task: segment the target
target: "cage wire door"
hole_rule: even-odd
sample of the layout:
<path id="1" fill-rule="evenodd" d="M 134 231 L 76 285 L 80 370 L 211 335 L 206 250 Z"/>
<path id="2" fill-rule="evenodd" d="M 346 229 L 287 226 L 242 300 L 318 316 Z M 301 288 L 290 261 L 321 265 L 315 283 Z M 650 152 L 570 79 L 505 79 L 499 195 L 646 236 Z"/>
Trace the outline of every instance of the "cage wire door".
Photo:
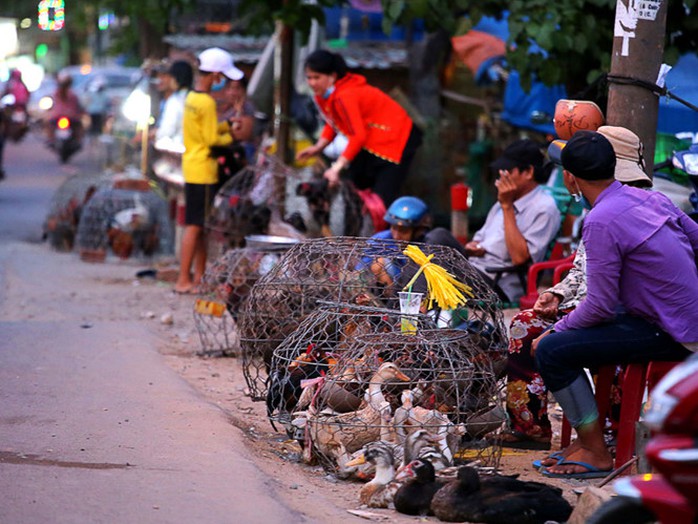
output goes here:
<path id="1" fill-rule="evenodd" d="M 291 248 L 271 271 L 258 280 L 253 287 L 239 314 L 240 343 L 243 371 L 251 397 L 256 400 L 266 399 L 267 379 L 274 350 L 317 308 L 318 301 L 329 301 L 376 307 L 399 311 L 398 294 L 418 271 L 418 266 L 403 253 L 409 243 L 390 240 L 349 237 L 333 237 L 306 241 Z M 459 327 L 477 335 L 481 345 L 494 351 L 506 352 L 507 337 L 496 295 L 462 254 L 450 247 L 412 243 L 433 257 L 432 262 L 446 269 L 459 281 L 470 286 L 472 295 L 464 306 L 448 312 L 432 309 L 431 314 L 439 317 L 439 327 Z M 411 287 L 414 292 L 428 293 L 427 282 L 422 274 Z"/>

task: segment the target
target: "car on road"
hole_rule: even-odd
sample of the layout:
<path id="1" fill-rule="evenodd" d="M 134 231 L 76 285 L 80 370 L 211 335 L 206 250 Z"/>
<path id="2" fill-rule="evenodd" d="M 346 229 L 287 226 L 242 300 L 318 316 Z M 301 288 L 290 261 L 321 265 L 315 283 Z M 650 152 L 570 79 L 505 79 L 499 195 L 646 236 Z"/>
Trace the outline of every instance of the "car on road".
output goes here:
<path id="1" fill-rule="evenodd" d="M 112 66 L 102 67 L 84 65 L 82 66 L 68 66 L 60 71 L 70 75 L 73 81 L 72 88 L 84 106 L 86 104 L 90 91 L 96 82 L 101 82 L 104 86 L 113 108 L 118 108 L 123 100 L 141 78 L 142 72 L 139 68 L 133 67 Z M 28 107 L 28 111 L 33 119 L 38 120 L 42 119 L 45 112 L 53 106 L 53 101 L 52 97 L 57 87 L 56 77 L 52 75 L 47 75 L 37 90 L 32 93 Z"/>

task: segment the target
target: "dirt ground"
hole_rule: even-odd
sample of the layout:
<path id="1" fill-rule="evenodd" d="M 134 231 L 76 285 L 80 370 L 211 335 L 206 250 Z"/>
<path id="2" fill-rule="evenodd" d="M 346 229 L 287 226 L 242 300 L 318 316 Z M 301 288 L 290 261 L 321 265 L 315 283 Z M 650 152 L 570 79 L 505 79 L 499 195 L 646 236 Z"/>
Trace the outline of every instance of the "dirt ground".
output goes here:
<path id="1" fill-rule="evenodd" d="M 118 271 L 107 271 L 108 263 L 94 273 L 94 278 L 106 285 L 107 293 L 91 296 L 91 307 L 103 308 L 105 316 L 136 315 L 156 333 L 160 342 L 159 350 L 172 368 L 207 400 L 225 412 L 231 423 L 245 434 L 249 453 L 262 470 L 289 488 L 291 498 L 302 508 L 317 499 L 329 499 L 348 511 L 363 511 L 362 517 L 370 520 L 400 522 L 437 521 L 433 518 L 408 517 L 392 511 L 361 508 L 358 499 L 359 483 L 337 480 L 318 466 L 312 467 L 299 462 L 300 448 L 295 442 L 287 440 L 285 433 L 275 432 L 267 419 L 263 402 L 254 402 L 245 394 L 246 390 L 240 359 L 230 357 L 201 357 L 202 346 L 193 316 L 194 295 L 174 295 L 168 273 L 172 266 L 160 266 L 158 274 L 160 278 L 135 278 L 142 266 L 118 264 Z M 504 450 L 501 461 L 501 472 L 505 474 L 519 474 L 521 479 L 542 481 L 543 477 L 531 468 L 531 461 L 546 456 L 546 452 Z M 547 479 L 548 483 L 562 488 L 568 501 L 574 506 L 579 494 L 588 486 L 598 486 L 601 480 L 583 481 Z M 559 440 L 559 410 L 554 415 L 555 438 Z M 121 276 L 105 277 L 107 273 Z"/>

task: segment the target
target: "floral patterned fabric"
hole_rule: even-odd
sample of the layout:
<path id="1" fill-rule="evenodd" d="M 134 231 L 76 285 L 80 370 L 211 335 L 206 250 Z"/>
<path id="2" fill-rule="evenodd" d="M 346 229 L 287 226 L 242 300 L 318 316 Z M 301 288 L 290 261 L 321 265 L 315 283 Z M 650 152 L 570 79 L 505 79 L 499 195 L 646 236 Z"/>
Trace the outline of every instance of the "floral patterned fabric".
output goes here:
<path id="1" fill-rule="evenodd" d="M 510 342 L 508 350 L 507 373 L 506 408 L 510 422 L 510 429 L 515 433 L 532 438 L 551 437 L 551 426 L 547 414 L 547 390 L 540 375 L 535 371 L 535 362 L 531 354 L 531 342 L 552 324 L 554 320 L 541 317 L 532 310 L 526 310 L 517 314 L 512 320 L 510 327 Z"/>
<path id="2" fill-rule="evenodd" d="M 532 310 L 524 310 L 513 317 L 510 326 L 510 339 L 506 372 L 507 376 L 506 407 L 511 431 L 522 438 L 538 439 L 551 437 L 551 425 L 548 416 L 547 388 L 535 367 L 535 361 L 531 354 L 532 341 L 556 321 L 571 310 L 559 310 L 558 319 L 543 318 Z M 610 417 L 605 421 L 605 429 L 613 433 L 618 422 L 621 399 L 621 388 L 619 384 L 622 367 L 618 365 L 611 391 Z"/>

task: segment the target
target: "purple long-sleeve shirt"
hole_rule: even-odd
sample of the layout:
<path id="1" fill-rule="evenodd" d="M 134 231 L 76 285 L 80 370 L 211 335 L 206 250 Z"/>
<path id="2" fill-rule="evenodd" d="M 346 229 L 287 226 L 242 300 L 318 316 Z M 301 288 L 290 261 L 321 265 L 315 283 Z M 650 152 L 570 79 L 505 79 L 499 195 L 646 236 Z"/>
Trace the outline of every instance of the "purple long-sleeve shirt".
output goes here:
<path id="1" fill-rule="evenodd" d="M 587 297 L 570 313 L 555 324 L 555 331 L 585 328 L 613 319 L 620 305 L 629 314 L 639 316 L 660 327 L 677 341 L 683 343 L 698 343 L 698 270 L 696 266 L 698 255 L 698 226 L 663 194 L 625 186 L 616 181 L 601 193 L 585 220 L 582 235 L 587 252 Z"/>

